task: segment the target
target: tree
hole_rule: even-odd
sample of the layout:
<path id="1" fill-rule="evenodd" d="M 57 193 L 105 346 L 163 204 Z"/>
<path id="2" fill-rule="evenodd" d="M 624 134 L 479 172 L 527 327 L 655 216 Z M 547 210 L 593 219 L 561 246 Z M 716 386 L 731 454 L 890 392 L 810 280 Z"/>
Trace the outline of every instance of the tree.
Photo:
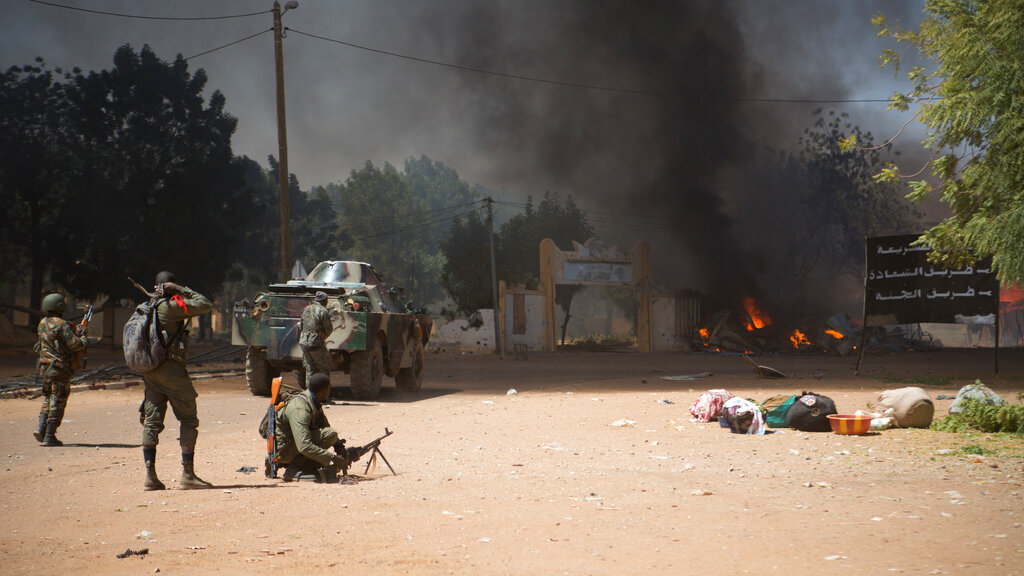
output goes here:
<path id="1" fill-rule="evenodd" d="M 746 271 L 755 270 L 751 280 L 756 285 L 772 287 L 771 291 L 754 291 L 772 315 L 790 313 L 809 317 L 835 313 L 835 306 L 852 304 L 856 293 L 847 289 L 852 281 L 860 282 L 863 274 L 865 237 L 918 231 L 918 216 L 909 202 L 900 197 L 894 184 L 874 181 L 873 177 L 892 153 L 891 147 L 868 150 L 858 148 L 844 150 L 837 144 L 842 134 L 856 134 L 863 142 L 871 142 L 872 136 L 851 123 L 845 114 L 818 110 L 799 141 L 800 147 L 795 153 L 762 148 L 755 153 L 741 176 L 740 187 L 756 191 L 735 207 L 734 217 L 745 225 L 734 229 L 734 245 L 742 247 L 740 255 Z M 775 318 L 783 323 L 794 319 Z"/>
<path id="2" fill-rule="evenodd" d="M 869 144 L 873 137 L 848 121 L 848 114 L 829 111 L 827 116 L 820 114 L 811 128 L 805 130 L 801 141 L 803 148 L 797 158 L 806 174 L 807 194 L 800 198 L 802 220 L 798 240 L 791 255 L 802 268 L 800 278 L 819 266 L 824 266 L 830 278 L 843 274 L 860 277 L 863 272 L 864 258 L 864 238 L 870 235 L 902 233 L 908 228 L 916 215 L 905 202 L 900 202 L 893 184 L 873 181 L 873 176 L 883 165 L 882 148 L 844 149 L 838 144 L 845 132 Z"/>
<path id="3" fill-rule="evenodd" d="M 472 212 L 465 219 L 457 218 L 453 223 L 447 235 L 440 244 L 440 250 L 445 260 L 442 275 L 442 286 L 455 302 L 461 312 L 469 314 L 477 310 L 492 307 L 493 292 L 489 270 L 490 261 L 489 228 L 479 212 Z"/>
<path id="4" fill-rule="evenodd" d="M 961 266 L 991 255 L 996 275 L 1003 284 L 1024 281 L 1024 87 L 1024 3 L 1020 0 L 995 0 L 987 2 L 968 0 L 925 0 L 925 17 L 916 31 L 890 24 L 882 14 L 872 18 L 880 36 L 892 38 L 915 49 L 928 65 L 912 67 L 906 74 L 913 87 L 907 94 L 897 93 L 891 99 L 889 108 L 904 111 L 916 106 L 914 117 L 928 128 L 924 146 L 934 154 L 928 163 L 937 185 L 925 180 L 910 180 L 908 197 L 916 201 L 935 193 L 950 207 L 952 215 L 927 231 L 918 241 L 933 248 L 930 259 L 947 266 Z M 883 50 L 881 65 L 901 69 L 901 55 L 895 50 Z M 896 183 L 904 176 L 894 163 L 880 172 L 878 178 Z M 847 146 L 857 144 L 854 138 L 845 140 Z M 923 169 L 906 178 L 915 178 Z"/>
<path id="5" fill-rule="evenodd" d="M 225 247 L 239 243 L 254 212 L 253 200 L 245 194 L 244 166 L 234 160 L 230 140 L 238 121 L 225 112 L 225 96 L 215 90 L 207 101 L 203 95 L 207 80 L 204 70 L 189 74 L 187 61 L 179 55 L 172 64 L 160 60 L 147 45 L 138 54 L 126 44 L 115 52 L 113 69 L 76 75 L 68 90 L 72 106 L 64 120 L 76 140 L 76 157 L 82 159 L 63 194 L 77 220 L 66 224 L 73 230 L 69 251 L 51 263 L 54 276 L 78 296 L 139 297 L 125 278 L 130 275 L 145 283 L 164 268 L 204 293 L 217 292 L 231 264 Z"/>
<path id="6" fill-rule="evenodd" d="M 69 251 L 70 236 L 75 232 L 65 227 L 79 225 L 63 193 L 70 187 L 76 158 L 73 152 L 73 138 L 66 127 L 69 105 L 65 83 L 61 82 L 62 70 L 50 71 L 40 58 L 35 65 L 9 68 L 0 78 L 0 202 L 6 215 L 4 224 L 0 229 L 0 267 L 6 271 L 8 279 L 28 270 L 30 281 L 30 308 L 39 309 L 45 276 L 54 260 Z"/>
<path id="7" fill-rule="evenodd" d="M 449 168 L 422 155 L 418 160 L 406 160 L 404 173 L 387 163 L 380 169 L 368 161 L 362 169 L 352 171 L 344 184 L 327 186 L 328 193 L 337 208 L 339 226 L 355 240 L 349 257 L 373 264 L 391 284 L 405 287 L 411 296 L 422 301 L 436 301 L 443 296 L 441 287 L 444 259 L 439 250 L 446 224 L 454 218 L 476 208 L 474 198 L 477 194 Z"/>
<path id="8" fill-rule="evenodd" d="M 542 201 L 535 208 L 532 197 L 528 199 L 524 212 L 513 217 L 502 225 L 495 238 L 498 279 L 513 283 L 521 283 L 531 290 L 537 287 L 540 275 L 539 248 L 542 239 L 550 238 L 563 250 L 572 250 L 572 241 L 586 241 L 594 235 L 594 230 L 570 195 L 563 203 L 557 193 L 546 192 Z M 460 220 L 452 228 L 442 245 L 442 252 L 445 257 L 444 273 L 445 285 L 461 311 L 468 312 L 491 305 L 490 284 L 485 270 L 489 260 L 488 231 L 478 215 L 473 214 L 463 224 Z M 556 302 L 566 315 L 562 328 L 564 342 L 573 298 L 582 286 L 556 286 Z"/>

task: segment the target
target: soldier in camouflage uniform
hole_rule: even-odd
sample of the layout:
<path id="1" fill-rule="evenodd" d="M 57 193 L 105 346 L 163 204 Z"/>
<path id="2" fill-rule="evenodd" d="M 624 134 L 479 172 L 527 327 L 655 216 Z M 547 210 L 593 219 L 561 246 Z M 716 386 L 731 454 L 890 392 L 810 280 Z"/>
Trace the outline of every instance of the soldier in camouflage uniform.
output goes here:
<path id="1" fill-rule="evenodd" d="M 85 337 L 76 335 L 70 324 L 62 319 L 66 305 L 63 295 L 54 293 L 46 296 L 42 302 L 42 310 L 48 315 L 40 321 L 37 330 L 39 339 L 34 348 L 39 354 L 38 371 L 43 377 L 43 403 L 34 437 L 47 446 L 60 446 L 64 444 L 54 436 L 61 423 L 70 392 L 70 380 L 74 371 L 73 364 L 75 352 L 84 349 L 86 344 Z"/>
<path id="2" fill-rule="evenodd" d="M 307 478 L 329 481 L 335 477 L 338 469 L 347 465 L 349 455 L 337 431 L 331 428 L 321 405 L 330 399 L 330 378 L 325 374 L 317 373 L 310 376 L 307 390 L 291 397 L 283 409 L 276 414 L 276 426 L 279 464 L 285 467 L 283 481 L 289 481 Z M 333 446 L 335 453 L 327 451 Z"/>
<path id="3" fill-rule="evenodd" d="M 329 377 L 331 368 L 329 353 L 326 347 L 326 341 L 333 330 L 330 314 L 325 305 L 328 297 L 326 293 L 319 291 L 314 295 L 314 301 L 303 309 L 300 319 L 300 332 L 299 345 L 303 352 L 303 365 L 306 376 L 305 384 L 307 388 L 309 380 L 313 374 L 325 374 Z"/>
<path id="4" fill-rule="evenodd" d="M 144 375 L 143 427 L 142 436 L 143 452 L 146 469 L 145 490 L 163 490 L 165 486 L 159 479 L 155 470 L 156 447 L 163 428 L 168 402 L 180 424 L 179 442 L 181 447 L 183 471 L 179 485 L 180 489 L 208 488 L 212 486 L 194 474 L 194 456 L 199 424 L 196 403 L 197 393 L 186 368 L 189 347 L 191 318 L 211 311 L 213 305 L 205 296 L 177 283 L 173 273 L 162 271 L 156 277 L 156 293 L 161 301 L 156 307 L 156 322 L 167 346 L 167 359 L 156 368 Z"/>

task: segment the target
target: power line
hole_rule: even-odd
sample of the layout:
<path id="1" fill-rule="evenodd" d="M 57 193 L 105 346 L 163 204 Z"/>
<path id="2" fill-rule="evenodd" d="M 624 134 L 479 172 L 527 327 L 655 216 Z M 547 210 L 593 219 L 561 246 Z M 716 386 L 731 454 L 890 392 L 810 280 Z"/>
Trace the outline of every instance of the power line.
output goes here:
<path id="1" fill-rule="evenodd" d="M 596 85 L 514 74 L 434 60 L 361 45 L 285 27 L 285 31 L 290 31 L 308 37 L 370 52 L 427 64 L 502 78 L 553 85 L 608 92 L 652 96 L 673 96 L 670 92 Z M 93 14 L 135 19 L 165 21 L 206 21 L 241 18 L 271 13 L 272 10 L 218 16 L 196 17 L 169 17 L 138 15 L 94 10 L 39 0 L 26 0 L 32 3 Z M 795 103 L 818 104 L 858 103 L 888 103 L 890 99 L 825 99 L 724 97 L 728 100 L 755 103 Z M 257 34 L 187 58 L 186 60 L 207 54 L 252 38 Z"/>
<path id="2" fill-rule="evenodd" d="M 286 30 L 300 35 L 370 52 L 412 61 L 509 79 L 601 91 L 651 96 L 673 96 L 670 92 L 604 86 L 556 80 L 544 78 L 513 74 L 433 60 L 361 45 L 286 27 Z M 813 103 L 818 104 L 841 103 L 887 103 L 890 99 L 815 99 L 727 97 L 723 99 L 743 102 L 762 103 Z"/>
<path id="3" fill-rule="evenodd" d="M 390 236 L 404 232 L 410 231 L 419 228 L 433 225 L 444 221 L 453 219 L 468 215 L 480 209 L 475 208 L 463 212 L 442 217 L 432 220 L 390 230 L 384 231 L 374 234 L 352 239 L 356 241 L 362 241 L 386 236 Z"/>
<path id="4" fill-rule="evenodd" d="M 240 39 L 206 51 L 185 58 L 186 61 L 232 46 L 264 34 L 273 31 L 273 28 L 269 28 L 264 30 Z"/>
<path id="5" fill-rule="evenodd" d="M 497 72 L 491 70 L 454 64 L 373 48 L 288 28 L 286 30 L 305 36 L 366 51 L 433 65 L 510 79 L 604 91 L 648 95 L 663 95 L 663 93 L 632 89 L 626 89 L 569 82 Z"/>
<path id="6" fill-rule="evenodd" d="M 341 223 L 347 226 L 369 228 L 375 227 L 380 225 L 401 223 L 448 214 L 470 206 L 483 204 L 484 200 L 477 200 L 450 206 L 443 206 L 427 209 L 425 209 L 426 200 L 413 207 L 422 211 L 413 212 L 406 215 L 395 218 L 344 218 Z M 480 209 L 479 205 L 474 209 Z"/>
<path id="7" fill-rule="evenodd" d="M 269 14 L 271 10 L 230 15 L 201 17 L 165 17 L 128 14 L 94 10 L 54 3 L 41 0 L 26 0 L 33 3 L 59 8 L 93 14 L 111 16 L 134 19 L 170 21 L 195 21 L 216 20 L 240 18 L 265 14 Z"/>

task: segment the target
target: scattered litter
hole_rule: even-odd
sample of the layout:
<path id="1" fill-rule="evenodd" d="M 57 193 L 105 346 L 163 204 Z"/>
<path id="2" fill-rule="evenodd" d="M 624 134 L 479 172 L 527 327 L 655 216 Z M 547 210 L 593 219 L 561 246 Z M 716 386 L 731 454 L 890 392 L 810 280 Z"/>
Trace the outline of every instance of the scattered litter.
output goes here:
<path id="1" fill-rule="evenodd" d="M 943 394 L 941 394 L 936 396 L 936 399 L 941 400 L 951 400 L 957 398 L 954 396 L 947 395 Z"/>
<path id="2" fill-rule="evenodd" d="M 206 546 L 191 546 L 186 549 L 193 550 L 202 550 L 206 548 Z"/>
<path id="3" fill-rule="evenodd" d="M 610 426 L 617 427 L 621 427 L 632 426 L 634 427 L 638 424 L 634 421 L 625 419 L 621 419 L 613 422 Z"/>
<path id="4" fill-rule="evenodd" d="M 674 402 L 666 399 L 662 399 L 657 401 L 658 404 L 665 404 L 669 405 L 674 404 Z"/>
<path id="5" fill-rule="evenodd" d="M 146 530 L 144 530 L 135 535 L 136 540 L 137 539 L 151 539 L 153 535 L 150 531 Z"/>
<path id="6" fill-rule="evenodd" d="M 714 375 L 710 372 L 705 371 L 700 373 L 687 375 L 669 376 L 665 376 L 659 377 L 663 380 L 672 381 L 692 381 L 697 380 L 703 377 L 708 377 Z"/>
<path id="7" fill-rule="evenodd" d="M 689 464 L 684 465 L 682 470 L 684 471 L 688 471 L 693 469 L 696 467 L 692 464 L 687 463 Z"/>
<path id="8" fill-rule="evenodd" d="M 952 449 L 945 448 L 943 449 L 938 449 L 934 451 L 934 454 L 939 455 L 947 455 L 953 453 Z"/>
<path id="9" fill-rule="evenodd" d="M 669 456 L 664 456 L 652 455 L 651 458 L 655 460 L 668 460 L 669 458 Z"/>
<path id="10" fill-rule="evenodd" d="M 239 472 L 246 474 L 249 474 L 255 472 L 255 467 L 251 466 L 243 466 L 236 471 Z"/>
<path id="11" fill-rule="evenodd" d="M 491 538 L 487 537 L 482 537 L 478 539 L 478 542 L 485 543 L 489 543 L 491 542 Z"/>
<path id="12" fill-rule="evenodd" d="M 799 455 L 800 453 L 800 451 L 796 449 L 790 449 L 789 452 L 792 455 Z"/>
<path id="13" fill-rule="evenodd" d="M 507 395 L 509 396 L 518 394 L 517 390 L 513 388 L 507 391 L 506 394 Z"/>
<path id="14" fill-rule="evenodd" d="M 556 451 L 563 451 L 564 447 L 560 443 L 556 442 L 552 442 L 548 444 L 543 446 L 542 445 L 542 449 Z"/>
<path id="15" fill-rule="evenodd" d="M 879 522 L 883 520 L 883 518 L 882 517 L 875 516 L 870 519 L 873 521 Z"/>
<path id="16" fill-rule="evenodd" d="M 698 489 L 696 490 L 692 490 L 689 494 L 696 496 L 703 496 L 712 495 L 712 492 L 707 490 Z"/>
<path id="17" fill-rule="evenodd" d="M 147 555 L 149 551 L 148 548 L 137 550 L 133 550 L 129 548 L 123 553 L 115 555 L 116 557 L 121 559 L 129 557 L 135 555 L 142 556 Z"/>
<path id="18" fill-rule="evenodd" d="M 824 558 L 827 561 L 832 561 L 841 559 L 845 559 L 848 557 L 844 555 L 831 555 Z"/>
<path id="19" fill-rule="evenodd" d="M 604 498 L 600 496 L 596 493 L 592 493 L 586 497 L 585 498 L 586 501 L 602 501 Z"/>
<path id="20" fill-rule="evenodd" d="M 493 404 L 495 403 L 491 400 L 483 400 L 482 403 L 487 404 Z"/>

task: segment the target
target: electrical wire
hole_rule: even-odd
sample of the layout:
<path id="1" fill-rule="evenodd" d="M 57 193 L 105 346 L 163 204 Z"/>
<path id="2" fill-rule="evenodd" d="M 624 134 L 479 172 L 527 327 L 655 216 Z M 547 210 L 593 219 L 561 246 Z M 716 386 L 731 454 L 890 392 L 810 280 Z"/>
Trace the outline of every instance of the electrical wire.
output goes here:
<path id="1" fill-rule="evenodd" d="M 306 32 L 288 27 L 285 30 L 304 36 L 361 50 L 416 62 L 509 79 L 592 90 L 650 96 L 674 96 L 669 92 L 603 86 L 506 73 L 413 56 L 357 44 Z M 725 97 L 726 100 L 755 103 L 803 103 L 824 104 L 847 103 L 888 103 L 890 99 L 814 99 Z"/>
<path id="2" fill-rule="evenodd" d="M 232 46 L 273 31 L 273 27 L 256 33 L 240 39 L 206 51 L 184 58 L 186 61 L 215 52 L 228 47 Z"/>
<path id="3" fill-rule="evenodd" d="M 286 27 L 285 30 L 304 36 L 361 50 L 422 63 L 508 79 L 606 92 L 651 96 L 673 96 L 670 92 L 604 86 L 514 74 L 434 60 L 361 45 Z M 87 9 L 39 0 L 26 0 L 32 3 L 93 14 L 135 19 L 165 21 L 205 21 L 241 18 L 271 13 L 271 10 L 220 16 L 198 17 L 168 17 L 137 15 Z M 844 103 L 889 103 L 890 99 L 820 99 L 726 97 L 723 99 L 752 103 L 836 104 Z M 258 35 L 258 34 L 197 54 L 186 59 L 195 58 L 241 42 Z"/>
<path id="4" fill-rule="evenodd" d="M 344 218 L 343 224 L 350 225 L 374 226 L 376 225 L 393 223 L 397 221 L 407 220 L 416 218 L 433 216 L 471 206 L 485 202 L 485 200 L 481 199 L 460 204 L 449 206 L 441 206 L 423 211 L 419 211 L 399 218 Z M 427 201 L 424 201 L 413 208 L 423 208 Z"/>
<path id="5" fill-rule="evenodd" d="M 434 225 L 444 221 L 466 216 L 480 209 L 480 208 L 469 210 L 460 213 L 446 216 L 432 220 L 420 222 L 416 224 L 377 233 L 352 239 L 355 241 L 361 241 L 379 238 L 381 237 L 390 236 L 417 229 L 418 228 Z"/>
<path id="6" fill-rule="evenodd" d="M 136 15 L 94 10 L 54 3 L 41 0 L 28 0 L 29 2 L 59 8 L 93 14 L 111 16 L 134 19 L 168 21 L 195 21 L 218 20 L 239 18 L 267 14 L 272 12 L 272 10 L 265 10 L 257 12 L 230 15 L 201 17 L 167 17 Z"/>

